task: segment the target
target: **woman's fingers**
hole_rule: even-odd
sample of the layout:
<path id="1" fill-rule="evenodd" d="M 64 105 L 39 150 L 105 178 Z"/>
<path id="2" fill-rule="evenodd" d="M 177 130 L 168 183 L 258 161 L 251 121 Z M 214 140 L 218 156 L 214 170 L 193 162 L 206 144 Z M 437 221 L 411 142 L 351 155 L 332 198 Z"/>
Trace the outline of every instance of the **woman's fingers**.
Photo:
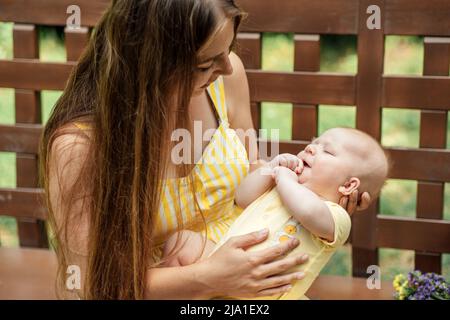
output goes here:
<path id="1" fill-rule="evenodd" d="M 348 202 L 348 196 L 342 196 L 339 201 L 339 205 L 346 210 L 347 210 Z"/>
<path id="2" fill-rule="evenodd" d="M 290 285 L 286 285 L 274 288 L 266 289 L 259 291 L 257 294 L 258 297 L 269 296 L 275 295 L 279 295 L 285 293 L 291 289 L 292 287 L 292 285 L 288 284 Z"/>
<path id="3" fill-rule="evenodd" d="M 238 248 L 247 249 L 247 248 L 257 244 L 264 241 L 267 237 L 269 233 L 269 231 L 267 228 L 262 230 L 246 234 L 241 236 L 237 236 L 230 238 L 227 242 L 231 247 Z"/>
<path id="4" fill-rule="evenodd" d="M 261 289 L 263 290 L 292 284 L 294 281 L 303 279 L 305 276 L 304 272 L 295 272 L 297 273 L 292 273 L 284 275 L 270 277 L 265 279 L 260 282 Z"/>
<path id="5" fill-rule="evenodd" d="M 267 278 L 267 277 L 283 273 L 298 265 L 303 264 L 308 260 L 308 256 L 305 254 L 301 254 L 291 257 L 287 257 L 283 259 L 274 261 L 270 263 L 261 266 L 255 270 L 256 275 L 260 278 Z"/>
<path id="6" fill-rule="evenodd" d="M 262 264 L 270 262 L 283 256 L 293 249 L 299 245 L 299 240 L 294 238 L 290 240 L 283 242 L 279 244 L 262 250 L 254 253 L 254 257 L 256 257 L 256 264 Z"/>
<path id="7" fill-rule="evenodd" d="M 356 211 L 361 211 L 367 209 L 369 206 L 371 201 L 371 197 L 369 193 L 367 192 L 363 192 L 363 193 L 359 198 L 359 194 L 358 190 L 354 190 L 349 196 L 345 196 L 341 197 L 339 201 L 339 205 L 345 209 L 350 215 L 354 213 Z"/>
<path id="8" fill-rule="evenodd" d="M 361 199 L 359 203 L 358 202 L 357 210 L 359 211 L 364 210 L 368 208 L 371 201 L 371 198 L 369 193 L 368 192 L 364 192 L 361 196 Z"/>
<path id="9" fill-rule="evenodd" d="M 350 195 L 348 199 L 348 202 L 346 210 L 351 215 L 355 212 L 358 204 L 358 196 L 359 194 L 358 190 L 354 190 Z"/>

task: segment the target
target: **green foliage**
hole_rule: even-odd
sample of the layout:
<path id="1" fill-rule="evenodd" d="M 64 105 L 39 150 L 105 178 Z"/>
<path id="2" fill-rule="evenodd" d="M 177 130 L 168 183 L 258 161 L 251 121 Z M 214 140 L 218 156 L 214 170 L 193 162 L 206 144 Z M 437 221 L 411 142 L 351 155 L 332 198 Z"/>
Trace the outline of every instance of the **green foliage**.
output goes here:
<path id="1" fill-rule="evenodd" d="M 332 106 L 320 105 L 318 111 L 318 123 L 319 121 L 318 130 L 319 135 L 331 128 L 336 127 L 349 127 L 354 128 L 356 125 L 356 107 L 346 106 Z"/>

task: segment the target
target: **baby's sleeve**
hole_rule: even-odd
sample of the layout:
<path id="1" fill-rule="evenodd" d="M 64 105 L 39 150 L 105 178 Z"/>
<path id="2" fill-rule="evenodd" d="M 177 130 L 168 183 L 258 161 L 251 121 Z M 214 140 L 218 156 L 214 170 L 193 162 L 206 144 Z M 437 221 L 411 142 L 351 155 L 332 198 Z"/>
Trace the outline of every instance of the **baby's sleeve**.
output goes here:
<path id="1" fill-rule="evenodd" d="M 328 241 L 325 239 L 320 239 L 327 247 L 332 248 L 336 248 L 344 245 L 348 238 L 350 233 L 351 227 L 351 220 L 349 215 L 346 210 L 339 205 L 333 202 L 325 201 L 325 202 L 331 213 L 334 223 L 334 238 L 332 242 Z"/>

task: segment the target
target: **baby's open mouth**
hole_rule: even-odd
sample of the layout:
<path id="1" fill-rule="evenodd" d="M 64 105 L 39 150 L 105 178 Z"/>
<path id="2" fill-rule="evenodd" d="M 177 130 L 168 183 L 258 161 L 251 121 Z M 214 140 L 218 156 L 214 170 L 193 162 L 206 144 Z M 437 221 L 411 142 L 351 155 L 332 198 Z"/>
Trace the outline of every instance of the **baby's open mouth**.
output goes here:
<path id="1" fill-rule="evenodd" d="M 308 161 L 307 163 L 304 159 L 303 161 L 302 159 L 304 167 L 311 168 L 311 167 L 308 163 Z"/>

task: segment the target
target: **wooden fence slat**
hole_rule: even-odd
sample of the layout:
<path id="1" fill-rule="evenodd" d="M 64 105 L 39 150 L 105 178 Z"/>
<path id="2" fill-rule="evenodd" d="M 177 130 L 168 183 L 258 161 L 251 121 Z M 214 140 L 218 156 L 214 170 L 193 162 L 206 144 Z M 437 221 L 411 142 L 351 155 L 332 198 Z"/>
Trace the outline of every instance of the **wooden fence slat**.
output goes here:
<path id="1" fill-rule="evenodd" d="M 31 124 L 27 125 L 20 124 L 16 125 L 0 125 L 0 151 L 21 153 L 36 154 L 38 153 L 39 138 L 42 132 L 42 125 L 35 125 Z"/>
<path id="2" fill-rule="evenodd" d="M 255 102 L 265 101 L 272 102 L 281 102 L 303 104 L 325 104 L 348 105 L 355 105 L 355 91 L 356 81 L 354 76 L 343 74 L 334 74 L 307 72 L 273 72 L 253 70 L 247 70 L 247 74 L 251 88 L 251 100 Z"/>
<path id="3" fill-rule="evenodd" d="M 441 182 L 450 181 L 450 166 L 448 165 L 450 162 L 450 150 L 428 149 L 423 148 L 419 149 L 393 148 L 384 148 L 388 151 L 393 162 L 393 167 L 390 177 L 396 179 L 423 180 Z"/>
<path id="4" fill-rule="evenodd" d="M 250 13 L 248 20 L 244 23 L 243 32 L 281 32 L 353 34 L 357 33 L 357 12 L 358 4 L 357 0 L 323 0 L 319 2 L 303 0 L 264 1 L 254 0 L 238 0 L 237 3 L 242 6 L 244 10 Z M 98 21 L 109 4 L 112 0 L 98 0 L 94 1 L 84 0 L 49 0 L 45 1 L 23 0 L 0 0 L 0 20 L 2 21 L 64 26 L 69 16 L 66 12 L 68 5 L 78 5 L 81 10 L 81 26 L 94 26 Z"/>
<path id="5" fill-rule="evenodd" d="M 378 229 L 377 233 L 378 237 L 377 242 L 378 246 L 383 247 L 410 250 L 414 250 L 439 253 L 450 252 L 450 221 L 429 219 L 412 218 L 378 215 L 377 222 L 374 226 Z"/>
<path id="6" fill-rule="evenodd" d="M 447 112 L 443 111 L 430 111 L 426 110 L 421 112 L 420 139 L 420 148 L 446 148 L 447 124 Z M 419 181 L 417 195 L 417 217 L 422 218 L 435 219 L 439 220 L 443 219 L 444 195 L 444 184 L 424 181 Z M 450 60 L 450 38 L 439 40 L 446 40 L 448 43 L 434 41 L 430 38 L 425 38 L 424 71 L 424 75 L 435 75 L 444 76 L 448 75 Z M 427 272 L 432 272 L 441 273 L 441 254 L 431 253 L 425 251 L 415 252 L 415 268 Z"/>
<path id="7" fill-rule="evenodd" d="M 383 76 L 383 99 L 382 103 L 383 107 L 410 108 L 440 110 L 450 110 L 450 77 L 434 76 Z"/>
<path id="8" fill-rule="evenodd" d="M 256 70 L 246 70 L 251 88 L 251 101 L 268 101 L 293 103 L 320 104 L 355 105 L 355 91 L 356 81 L 354 76 L 346 74 L 314 73 L 310 72 L 271 72 Z M 431 109 L 436 110 L 450 110 L 450 78 L 437 76 L 414 77 L 410 76 L 384 76 L 382 83 L 383 94 L 382 99 L 382 105 L 386 107 Z M 65 63 L 43 63 L 36 60 L 17 59 L 13 61 L 0 60 L 0 87 L 37 90 L 63 90 L 70 72 L 75 64 L 71 62 Z"/>
<path id="9" fill-rule="evenodd" d="M 44 191 L 42 189 L 32 188 L 0 188 L 0 215 L 5 215 L 35 220 L 38 219 L 42 221 L 47 219 L 47 212 L 43 202 Z"/>
<path id="10" fill-rule="evenodd" d="M 111 2 L 111 0 L 48 0 L 44 1 L 28 0 L 0 0 L 0 21 L 23 23 L 29 23 L 38 25 L 61 26 L 65 26 L 70 15 L 67 12 L 67 8 L 72 5 L 76 5 L 80 7 L 81 15 L 81 26 L 94 26 L 98 21 L 103 13 Z"/>
<path id="11" fill-rule="evenodd" d="M 366 3 L 355 0 L 325 0 L 319 1 L 297 0 L 269 1 L 251 0 L 238 0 L 237 2 L 249 14 L 249 18 L 245 21 L 242 31 L 247 32 L 285 32 L 315 34 L 358 34 L 358 7 L 364 13 L 362 20 L 366 20 Z M 384 34 L 407 35 L 450 36 L 450 27 L 449 23 L 450 5 L 447 0 L 388 0 L 382 11 L 383 30 Z M 69 16 L 66 12 L 68 5 L 79 5 L 82 14 L 81 21 L 82 26 L 94 27 L 111 1 L 107 0 L 49 0 L 45 1 L 25 0 L 0 0 L 0 20 L 8 22 L 29 23 L 44 25 L 64 26 Z"/>
<path id="12" fill-rule="evenodd" d="M 346 0 L 323 0 L 319 1 L 297 0 L 270 1 L 250 0 L 240 0 L 236 2 L 250 15 L 243 25 L 243 31 L 248 32 L 285 32 L 315 34 L 326 34 L 330 33 L 343 34 L 357 34 L 357 27 L 358 0 L 354 0 L 350 1 Z"/>
<path id="13" fill-rule="evenodd" d="M 315 72 L 320 71 L 320 35 L 295 35 L 294 39 L 295 43 L 295 50 L 294 71 L 302 71 Z M 294 104 L 292 111 L 292 140 L 308 140 L 317 135 L 318 129 L 318 106 L 313 104 L 309 105 L 303 104 Z"/>
<path id="14" fill-rule="evenodd" d="M 0 60 L 0 87 L 21 89 L 40 90 L 64 90 L 69 75 L 76 63 L 43 63 L 38 60 L 22 59 L 16 59 L 14 60 Z"/>
<path id="15" fill-rule="evenodd" d="M 38 35 L 36 27 L 32 25 L 19 25 L 15 24 L 13 29 L 14 57 L 19 58 L 35 59 L 39 57 L 38 40 Z M 41 122 L 41 112 L 40 93 L 28 90 L 19 90 L 15 92 L 16 123 L 37 123 Z M 46 229 L 44 222 L 33 219 L 17 217 L 18 227 L 18 231 L 20 246 L 25 247 L 33 247 L 48 248 L 48 243 Z M 30 188 L 37 187 L 38 181 L 38 160 L 36 154 L 30 154 L 18 153 L 16 156 L 16 183 L 17 187 L 26 187 Z M 33 215 L 30 211 L 29 215 Z"/>
<path id="16" fill-rule="evenodd" d="M 402 35 L 446 36 L 450 36 L 450 2 L 446 0 L 386 0 L 382 16 L 384 12 L 384 24 L 385 34 Z"/>

